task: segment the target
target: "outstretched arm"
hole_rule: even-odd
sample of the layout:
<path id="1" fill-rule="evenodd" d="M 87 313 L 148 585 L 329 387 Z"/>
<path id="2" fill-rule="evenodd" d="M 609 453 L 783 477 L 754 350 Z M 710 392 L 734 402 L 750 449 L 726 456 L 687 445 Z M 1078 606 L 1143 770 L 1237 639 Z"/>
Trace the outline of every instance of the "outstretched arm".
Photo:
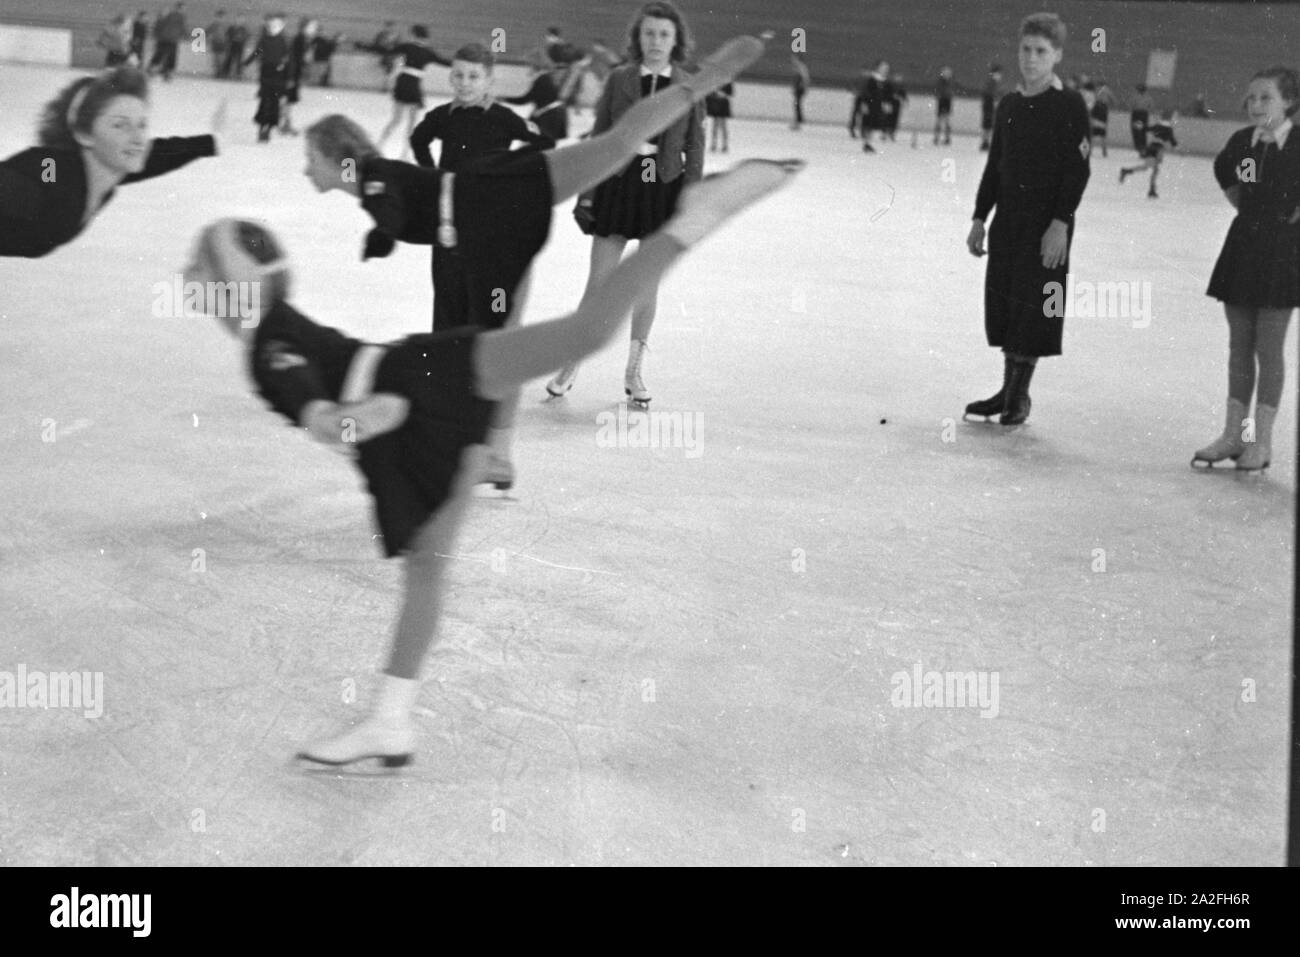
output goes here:
<path id="1" fill-rule="evenodd" d="M 41 225 L 49 221 L 43 199 L 57 188 L 54 183 L 41 183 L 39 176 L 32 176 L 12 163 L 0 165 L 0 256 L 34 257 L 42 255 L 49 249 L 37 243 Z"/>
<path id="2" fill-rule="evenodd" d="M 175 170 L 197 159 L 216 155 L 216 141 L 214 135 L 208 134 L 202 136 L 157 138 L 152 141 L 149 155 L 143 170 L 129 175 L 122 180 L 125 184 L 152 178 Z"/>

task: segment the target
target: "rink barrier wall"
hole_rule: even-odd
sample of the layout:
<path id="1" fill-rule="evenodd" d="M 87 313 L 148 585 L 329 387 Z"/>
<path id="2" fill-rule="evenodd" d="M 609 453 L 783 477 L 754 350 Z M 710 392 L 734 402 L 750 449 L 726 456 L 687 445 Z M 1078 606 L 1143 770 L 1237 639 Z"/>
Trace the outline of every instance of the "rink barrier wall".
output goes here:
<path id="1" fill-rule="evenodd" d="M 790 83 L 789 48 L 799 30 L 816 87 L 846 89 L 863 68 L 883 57 L 916 88 L 929 87 L 943 65 L 953 69 L 958 95 L 977 95 L 992 59 L 1014 72 L 1016 31 L 1021 18 L 1034 7 L 1023 0 L 874 0 L 736 0 L 721 4 L 682 0 L 699 50 L 709 50 L 734 33 L 772 29 L 778 38 L 746 74 L 747 81 Z M 1112 0 L 1054 0 L 1050 8 L 1063 17 L 1070 30 L 1062 72 L 1105 77 L 1125 108 L 1136 84 L 1146 77 L 1152 50 L 1178 51 L 1171 90 L 1152 90 L 1158 107 L 1176 107 L 1186 113 L 1198 93 L 1219 113 L 1239 110 L 1249 75 L 1274 63 L 1297 65 L 1296 31 L 1299 24 L 1295 3 L 1119 2 Z M 371 40 L 385 18 L 404 28 L 411 22 L 427 22 L 434 48 L 445 54 L 465 42 L 499 35 L 507 50 L 506 59 L 524 60 L 538 48 L 545 26 L 558 23 L 573 41 L 586 45 L 598 38 L 618 49 L 637 0 L 527 0 L 458 0 L 432 5 L 422 0 L 372 0 L 360 7 L 352 0 L 292 0 L 275 5 L 287 13 L 290 31 L 304 14 L 319 18 L 328 33 L 342 32 L 348 50 L 353 40 Z M 0 22 L 69 29 L 73 32 L 73 66 L 92 66 L 103 61 L 93 43 L 111 14 L 139 9 L 95 0 L 0 0 Z M 186 0 L 187 19 L 192 26 L 205 26 L 219 7 L 246 16 L 254 29 L 269 6 L 214 0 Z M 1097 31 L 1105 33 L 1105 44 L 1097 46 Z M 153 16 L 160 6 L 146 7 Z"/>
<path id="2" fill-rule="evenodd" d="M 18 62 L 66 67 L 72 64 L 73 35 L 71 30 L 45 27 L 0 24 L 0 62 Z"/>
<path id="3" fill-rule="evenodd" d="M 91 43 L 88 50 L 76 42 L 74 31 L 0 24 L 0 60 L 92 69 L 102 65 L 103 53 Z M 732 111 L 736 118 L 791 122 L 793 115 L 792 89 L 786 84 L 737 82 Z M 1181 117 L 1176 124 L 1180 152 L 1192 155 L 1216 155 L 1233 132 L 1247 123 L 1245 116 L 1238 118 L 1207 118 Z M 381 90 L 387 78 L 376 55 L 358 52 L 341 52 L 334 57 L 332 65 L 333 85 L 339 88 Z M 803 99 L 805 122 L 838 126 L 846 130 L 853 97 L 845 90 L 813 87 Z M 909 145 L 915 132 L 919 143 L 927 142 L 932 133 L 935 114 L 935 97 L 927 92 L 913 95 L 903 110 L 898 136 Z M 975 98 L 957 97 L 951 119 L 954 135 L 979 135 L 980 103 Z M 495 90 L 502 95 L 516 95 L 528 87 L 530 72 L 523 64 L 502 62 L 496 68 Z M 178 52 L 177 73 L 184 76 L 211 77 L 212 69 L 211 54 L 199 54 L 183 43 Z M 431 99 L 450 98 L 449 69 L 434 65 L 427 71 L 426 90 Z M 1131 145 L 1128 112 L 1111 111 L 1109 144 L 1119 148 Z M 597 89 L 588 85 L 580 104 L 590 109 Z M 252 87 L 256 63 L 245 71 L 244 83 Z"/>

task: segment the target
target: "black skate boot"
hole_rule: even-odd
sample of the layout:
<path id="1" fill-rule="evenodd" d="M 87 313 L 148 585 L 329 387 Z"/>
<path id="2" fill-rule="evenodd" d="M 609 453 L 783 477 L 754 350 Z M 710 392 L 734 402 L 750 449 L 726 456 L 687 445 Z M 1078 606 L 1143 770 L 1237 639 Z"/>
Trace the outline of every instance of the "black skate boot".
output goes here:
<path id="1" fill-rule="evenodd" d="M 1011 376 L 1013 362 L 1009 356 L 1004 356 L 1004 378 L 1002 388 L 993 396 L 987 399 L 973 402 L 966 406 L 963 418 L 971 416 L 984 417 L 986 421 L 994 416 L 1002 414 L 1005 410 L 1007 389 Z"/>
<path id="2" fill-rule="evenodd" d="M 1031 404 L 1028 388 L 1034 372 L 1035 364 L 1017 360 L 1010 360 L 1012 367 L 1007 387 L 1006 407 L 999 419 L 1000 425 L 1007 426 L 1023 424 L 1029 416 Z"/>

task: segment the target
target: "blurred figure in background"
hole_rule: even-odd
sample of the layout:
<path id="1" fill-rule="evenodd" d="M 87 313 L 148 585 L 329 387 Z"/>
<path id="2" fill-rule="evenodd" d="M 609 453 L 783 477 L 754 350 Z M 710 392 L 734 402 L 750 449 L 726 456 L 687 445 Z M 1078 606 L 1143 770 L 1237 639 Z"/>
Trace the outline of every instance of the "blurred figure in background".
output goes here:
<path id="1" fill-rule="evenodd" d="M 342 33 L 336 32 L 328 37 L 322 30 L 315 40 L 312 52 L 315 79 L 320 86 L 327 87 L 331 86 L 332 68 L 332 58 L 344 38 Z"/>
<path id="2" fill-rule="evenodd" d="M 1098 78 L 1094 99 L 1090 112 L 1091 118 L 1091 128 L 1093 140 L 1100 143 L 1102 157 L 1107 157 L 1108 133 L 1108 122 L 1110 109 L 1114 102 L 1114 95 L 1104 79 Z"/>
<path id="3" fill-rule="evenodd" d="M 184 3 L 177 2 L 170 11 L 160 17 L 155 26 L 155 45 L 154 54 L 149 65 L 148 74 L 161 73 L 164 81 L 170 81 L 176 67 L 178 46 L 181 41 L 188 33 L 188 25 L 183 11 Z"/>
<path id="4" fill-rule="evenodd" d="M 936 84 L 935 92 L 936 98 L 936 115 L 934 131 L 934 145 L 940 145 L 940 136 L 942 131 L 943 138 L 942 145 L 951 145 L 951 117 L 953 101 L 953 92 L 952 71 L 950 67 L 945 66 L 940 71 Z"/>
<path id="5" fill-rule="evenodd" d="M 145 63 L 145 45 L 151 29 L 146 11 L 141 10 L 131 25 L 131 52 L 136 58 L 136 65 L 141 66 Z"/>
<path id="6" fill-rule="evenodd" d="M 228 38 L 229 26 L 225 18 L 226 14 L 225 9 L 218 9 L 214 18 L 207 28 L 205 41 L 212 65 L 213 76 L 221 79 L 225 67 Z"/>
<path id="7" fill-rule="evenodd" d="M 864 118 L 862 135 L 864 152 L 876 152 L 872 142 L 875 132 L 885 130 L 885 110 L 887 87 L 890 70 L 889 63 L 882 58 L 868 75 L 864 84 L 863 101 Z"/>
<path id="8" fill-rule="evenodd" d="M 981 104 L 981 138 L 980 151 L 989 151 L 997 105 L 1001 97 L 1000 85 L 1002 78 L 1002 71 L 999 64 L 992 63 L 982 91 Z"/>
<path id="9" fill-rule="evenodd" d="M 1151 113 L 1154 109 L 1154 99 L 1149 95 L 1145 83 L 1137 83 L 1135 89 L 1137 94 L 1132 103 L 1130 117 L 1130 129 L 1134 148 L 1140 156 L 1145 156 L 1147 144 L 1147 131 Z"/>
<path id="10" fill-rule="evenodd" d="M 811 85 L 811 75 L 802 53 L 794 53 L 790 56 L 793 75 L 794 118 L 791 128 L 793 130 L 800 130 L 804 120 L 803 105 L 803 99 Z"/>
<path id="11" fill-rule="evenodd" d="M 221 76 L 229 78 L 242 79 L 244 53 L 249 37 L 249 31 L 244 17 L 241 14 L 227 30 L 227 50 Z"/>
<path id="12" fill-rule="evenodd" d="M 117 15 L 111 19 L 109 23 L 101 32 L 95 42 L 105 53 L 105 67 L 110 68 L 127 63 L 132 55 L 132 29 L 130 23 L 124 15 Z"/>
<path id="13" fill-rule="evenodd" d="M 891 143 L 896 140 L 896 134 L 901 118 L 901 111 L 908 98 L 907 92 L 905 87 L 903 74 L 899 73 L 887 81 L 885 94 L 887 107 L 885 117 L 886 127 L 885 131 Z"/>

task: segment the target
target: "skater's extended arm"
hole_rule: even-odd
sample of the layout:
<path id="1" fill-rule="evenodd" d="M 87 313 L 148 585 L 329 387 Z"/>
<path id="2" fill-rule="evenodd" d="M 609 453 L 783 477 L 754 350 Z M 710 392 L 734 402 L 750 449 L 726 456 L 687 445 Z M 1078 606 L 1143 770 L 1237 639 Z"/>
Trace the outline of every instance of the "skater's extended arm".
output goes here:
<path id="1" fill-rule="evenodd" d="M 178 169 L 197 159 L 216 155 L 216 141 L 214 135 L 206 134 L 201 136 L 156 138 L 152 141 L 149 155 L 143 170 L 124 177 L 122 183 L 132 183 L 152 178 Z"/>

